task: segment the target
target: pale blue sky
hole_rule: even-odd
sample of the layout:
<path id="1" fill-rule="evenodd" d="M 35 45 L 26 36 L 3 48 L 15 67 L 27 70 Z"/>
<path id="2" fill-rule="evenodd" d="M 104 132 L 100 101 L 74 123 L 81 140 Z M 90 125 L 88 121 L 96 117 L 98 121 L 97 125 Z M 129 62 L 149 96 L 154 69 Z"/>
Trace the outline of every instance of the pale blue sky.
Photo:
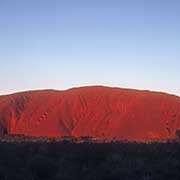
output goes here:
<path id="1" fill-rule="evenodd" d="M 146 89 L 174 93 L 180 95 L 180 0 L 0 0 L 0 94 L 10 93 L 18 91 L 33 89 L 64 89 L 76 86 L 89 85 L 103 85 L 125 87 L 140 89 Z"/>

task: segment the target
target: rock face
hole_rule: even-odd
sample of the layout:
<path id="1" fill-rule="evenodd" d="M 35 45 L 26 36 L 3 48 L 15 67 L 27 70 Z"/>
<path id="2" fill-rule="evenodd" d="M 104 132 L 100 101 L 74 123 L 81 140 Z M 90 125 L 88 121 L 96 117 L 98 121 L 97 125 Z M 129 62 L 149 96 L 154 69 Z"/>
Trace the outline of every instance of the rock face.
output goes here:
<path id="1" fill-rule="evenodd" d="M 98 86 L 94 86 L 92 87 L 87 87 L 75 88 L 64 91 L 47 90 L 31 91 L 2 96 L 0 96 L 0 134 L 22 134 L 32 136 L 88 136 L 100 138 L 113 139 L 141 140 L 162 139 L 171 138 L 175 136 L 177 130 L 180 129 L 180 97 L 163 93 L 157 92 L 144 91 L 118 88 L 114 88 Z"/>

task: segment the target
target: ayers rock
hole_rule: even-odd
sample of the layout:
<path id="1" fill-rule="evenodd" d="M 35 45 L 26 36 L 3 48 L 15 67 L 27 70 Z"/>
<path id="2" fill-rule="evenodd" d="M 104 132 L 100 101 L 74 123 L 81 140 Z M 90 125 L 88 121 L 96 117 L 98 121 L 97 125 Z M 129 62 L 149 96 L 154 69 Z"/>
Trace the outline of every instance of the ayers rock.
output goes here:
<path id="1" fill-rule="evenodd" d="M 7 134 L 21 134 L 31 136 L 89 136 L 99 138 L 114 139 L 140 140 L 163 139 L 175 137 L 176 131 L 180 129 L 180 97 L 159 92 L 144 91 L 119 88 L 115 88 L 99 86 L 93 86 L 91 87 L 85 87 L 75 88 L 63 91 L 49 90 L 28 91 L 9 95 L 0 96 L 0 135 Z"/>

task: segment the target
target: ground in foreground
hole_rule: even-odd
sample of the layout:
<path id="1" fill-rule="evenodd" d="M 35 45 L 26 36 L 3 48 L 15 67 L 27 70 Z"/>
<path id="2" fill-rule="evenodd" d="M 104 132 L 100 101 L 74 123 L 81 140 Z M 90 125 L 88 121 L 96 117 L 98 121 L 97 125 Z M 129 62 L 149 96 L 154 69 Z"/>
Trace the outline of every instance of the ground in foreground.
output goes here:
<path id="1" fill-rule="evenodd" d="M 44 138 L 30 138 L 18 136 L 6 136 L 0 138 L 0 180 L 69 180 L 80 179 L 87 180 L 104 180 L 108 179 L 137 180 L 169 180 L 180 179 L 180 142 L 175 141 L 143 143 L 131 142 L 108 142 L 92 141 L 87 138 L 76 139 L 66 138 L 62 139 L 50 138 L 52 139 Z"/>

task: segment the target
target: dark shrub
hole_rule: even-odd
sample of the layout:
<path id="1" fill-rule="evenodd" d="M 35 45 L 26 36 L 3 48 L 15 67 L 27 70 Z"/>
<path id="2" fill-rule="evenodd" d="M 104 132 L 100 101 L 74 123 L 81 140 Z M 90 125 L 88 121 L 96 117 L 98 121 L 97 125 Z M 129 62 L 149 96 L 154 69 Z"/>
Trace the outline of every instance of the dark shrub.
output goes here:
<path id="1" fill-rule="evenodd" d="M 57 163 L 47 157 L 39 155 L 35 156 L 29 164 L 29 169 L 32 173 L 38 180 L 39 177 L 39 179 L 43 178 L 41 179 L 46 179 L 50 177 L 54 177 L 53 176 L 57 171 Z"/>

